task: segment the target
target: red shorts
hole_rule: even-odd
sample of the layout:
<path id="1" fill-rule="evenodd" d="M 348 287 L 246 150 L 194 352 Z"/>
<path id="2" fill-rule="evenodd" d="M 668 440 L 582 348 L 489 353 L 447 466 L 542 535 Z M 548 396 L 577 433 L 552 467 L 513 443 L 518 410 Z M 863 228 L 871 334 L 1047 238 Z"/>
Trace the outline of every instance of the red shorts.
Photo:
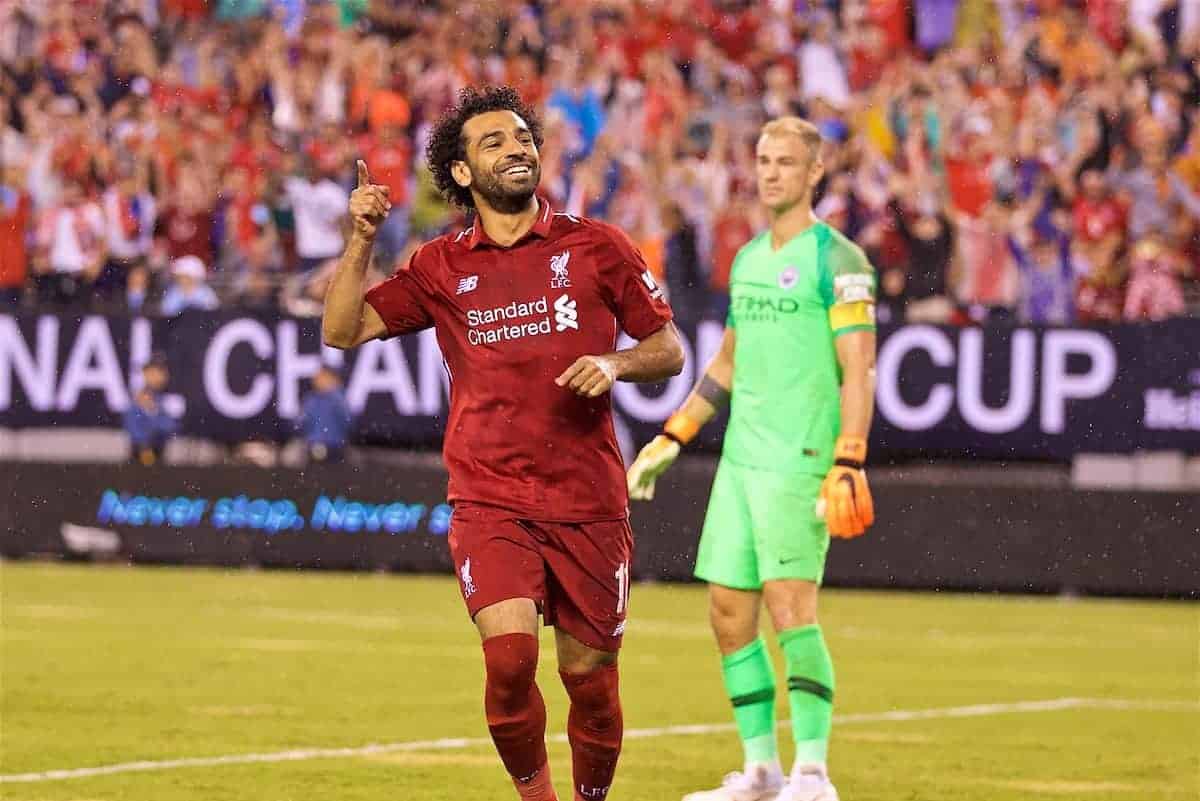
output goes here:
<path id="1" fill-rule="evenodd" d="M 530 598 L 536 602 L 547 625 L 553 625 L 590 647 L 610 652 L 619 650 L 624 631 L 629 592 L 633 536 L 628 519 L 575 523 L 533 521 L 494 507 L 458 502 L 454 508 L 448 538 L 462 593 L 471 617 L 487 606 L 512 598 Z"/>

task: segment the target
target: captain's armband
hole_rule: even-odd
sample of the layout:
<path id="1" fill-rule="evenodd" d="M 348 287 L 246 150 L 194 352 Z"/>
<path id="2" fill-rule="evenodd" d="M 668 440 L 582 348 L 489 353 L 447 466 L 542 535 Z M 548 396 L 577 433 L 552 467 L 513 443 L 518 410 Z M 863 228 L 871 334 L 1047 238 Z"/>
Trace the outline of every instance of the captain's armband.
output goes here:
<path id="1" fill-rule="evenodd" d="M 860 330 L 874 330 L 876 326 L 875 313 L 875 304 L 870 301 L 858 301 L 850 303 L 840 303 L 831 307 L 829 311 L 830 326 L 835 336 Z"/>

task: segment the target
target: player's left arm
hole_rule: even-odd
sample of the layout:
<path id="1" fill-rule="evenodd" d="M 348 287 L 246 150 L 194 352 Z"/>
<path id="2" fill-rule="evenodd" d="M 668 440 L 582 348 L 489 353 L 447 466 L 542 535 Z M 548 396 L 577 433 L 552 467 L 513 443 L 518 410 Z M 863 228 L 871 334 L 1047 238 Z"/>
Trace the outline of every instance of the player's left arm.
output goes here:
<path id="1" fill-rule="evenodd" d="M 863 534 L 874 522 L 874 508 L 865 470 L 867 439 L 873 413 L 876 336 L 874 329 L 862 329 L 839 334 L 835 340 L 836 353 L 842 374 L 840 395 L 841 431 L 835 445 L 834 463 L 822 485 L 821 494 L 826 522 L 831 536 L 850 538 Z"/>
<path id="2" fill-rule="evenodd" d="M 842 373 L 841 400 L 841 439 L 862 440 L 865 458 L 866 442 L 873 417 L 875 382 L 876 334 L 874 330 L 858 330 L 838 336 L 835 340 L 836 353 Z"/>
<path id="3" fill-rule="evenodd" d="M 835 445 L 834 462 L 822 486 L 821 497 L 830 534 L 836 537 L 854 537 L 863 534 L 874 521 L 874 507 L 865 472 L 867 441 L 873 414 L 876 343 L 874 297 L 875 284 L 874 272 L 860 250 L 844 250 L 833 266 L 829 319 L 834 334 L 835 348 L 842 378 L 840 393 L 841 430 Z"/>
<path id="4" fill-rule="evenodd" d="M 682 369 L 684 362 L 684 352 L 677 330 L 672 322 L 668 322 L 659 329 L 637 343 L 634 347 L 601 355 L 588 355 L 579 358 L 565 371 L 556 378 L 556 383 L 586 397 L 596 397 L 610 390 L 617 380 L 636 382 L 656 382 L 678 374 Z"/>

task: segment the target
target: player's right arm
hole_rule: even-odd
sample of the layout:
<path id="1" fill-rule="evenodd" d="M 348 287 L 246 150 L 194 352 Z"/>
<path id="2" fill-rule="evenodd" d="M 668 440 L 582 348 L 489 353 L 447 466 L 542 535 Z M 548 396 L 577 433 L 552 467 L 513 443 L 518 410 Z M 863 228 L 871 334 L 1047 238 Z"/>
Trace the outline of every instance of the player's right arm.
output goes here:
<path id="1" fill-rule="evenodd" d="M 720 348 L 710 361 L 700 379 L 685 401 L 667 421 L 662 432 L 643 448 L 627 473 L 627 484 L 631 499 L 653 499 L 656 479 L 677 459 L 682 446 L 693 440 L 701 428 L 721 411 L 728 403 L 733 383 L 735 333 L 732 325 L 725 328 Z"/>
<path id="2" fill-rule="evenodd" d="M 365 163 L 361 160 L 357 162 L 358 174 L 358 185 L 351 195 L 349 206 L 353 229 L 350 239 L 327 289 L 322 322 L 322 335 L 325 344 L 333 348 L 347 349 L 386 335 L 389 329 L 381 316 L 372 305 L 365 302 L 364 278 L 370 259 L 376 232 L 391 207 L 388 187 L 371 184 Z"/>

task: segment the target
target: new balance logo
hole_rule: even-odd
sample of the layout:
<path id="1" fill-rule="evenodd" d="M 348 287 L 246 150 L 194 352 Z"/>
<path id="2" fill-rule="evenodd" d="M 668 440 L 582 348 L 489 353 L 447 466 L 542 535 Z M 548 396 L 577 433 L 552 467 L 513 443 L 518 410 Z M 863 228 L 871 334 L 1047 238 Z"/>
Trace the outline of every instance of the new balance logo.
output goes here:
<path id="1" fill-rule="evenodd" d="M 625 631 L 626 625 L 626 621 L 622 620 L 616 627 L 613 632 L 611 636 L 615 637 L 623 635 Z"/>
<path id="2" fill-rule="evenodd" d="M 570 298 L 567 294 L 563 294 L 554 302 L 556 330 L 560 332 L 568 329 L 579 330 L 576 302 Z"/>
<path id="3" fill-rule="evenodd" d="M 516 777 L 516 782 L 523 785 L 531 782 L 540 772 L 540 768 L 527 776 L 521 777 Z"/>
<path id="4" fill-rule="evenodd" d="M 471 575 L 471 560 L 469 556 L 464 562 L 460 570 L 460 575 L 463 587 L 464 598 L 469 598 L 477 591 Z"/>
<path id="5" fill-rule="evenodd" d="M 457 285 L 456 294 L 460 295 L 471 292 L 477 288 L 479 280 L 478 275 L 472 275 L 460 279 Z"/>
<path id="6" fill-rule="evenodd" d="M 568 274 L 567 267 L 570 260 L 570 255 L 569 251 L 565 251 L 550 258 L 550 268 L 553 274 L 550 284 L 550 288 L 566 288 L 571 286 Z"/>

